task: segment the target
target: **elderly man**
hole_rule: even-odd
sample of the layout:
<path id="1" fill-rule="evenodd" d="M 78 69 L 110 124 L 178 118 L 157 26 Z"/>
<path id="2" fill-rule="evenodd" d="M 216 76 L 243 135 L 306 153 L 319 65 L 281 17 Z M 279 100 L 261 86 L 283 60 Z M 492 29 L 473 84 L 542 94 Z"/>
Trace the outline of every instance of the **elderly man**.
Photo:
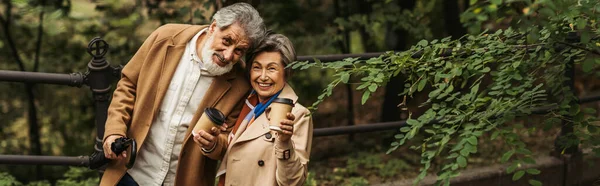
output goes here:
<path id="1" fill-rule="evenodd" d="M 239 60 L 264 37 L 265 27 L 262 19 L 253 7 L 245 3 L 237 3 L 221 9 L 214 14 L 212 22 L 209 26 L 172 24 L 163 25 L 150 35 L 122 71 L 122 78 L 118 83 L 109 108 L 104 137 L 104 150 L 106 158 L 113 159 L 104 173 L 100 185 L 214 185 L 216 161 L 203 156 L 201 151 L 210 152 L 210 148 L 194 142 L 190 133 L 206 107 L 215 107 L 227 116 L 226 123 L 235 123 L 249 87 Z M 135 164 L 130 170 L 126 169 L 126 154 L 115 155 L 110 149 L 111 143 L 123 136 L 135 139 L 140 147 Z"/>

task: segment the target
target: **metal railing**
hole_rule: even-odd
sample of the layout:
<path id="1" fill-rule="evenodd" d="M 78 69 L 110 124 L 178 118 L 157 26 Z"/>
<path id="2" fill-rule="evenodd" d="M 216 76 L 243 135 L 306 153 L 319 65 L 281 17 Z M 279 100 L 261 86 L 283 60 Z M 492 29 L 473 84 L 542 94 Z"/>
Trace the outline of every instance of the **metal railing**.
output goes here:
<path id="1" fill-rule="evenodd" d="M 51 73 L 10 71 L 0 70 L 0 81 L 31 83 L 39 83 L 63 85 L 78 87 L 85 85 L 89 86 L 95 101 L 95 123 L 97 131 L 94 148 L 97 152 L 102 150 L 102 138 L 104 134 L 104 125 L 107 117 L 108 101 L 111 95 L 112 89 L 111 84 L 119 77 L 122 66 L 112 67 L 104 57 L 108 49 L 108 44 L 103 40 L 99 38 L 95 38 L 89 43 L 87 51 L 92 56 L 92 60 L 88 64 L 88 71 L 84 73 L 79 73 L 61 74 Z M 88 156 L 49 156 L 27 155 L 0 155 L 0 164 L 41 165 L 56 165 L 79 166 L 89 167 L 90 161 Z M 406 124 L 406 121 L 389 122 L 365 124 L 324 128 L 316 128 L 313 132 L 313 137 L 354 134 L 398 129 Z M 347 58 L 359 58 L 360 61 L 379 56 L 384 53 L 365 53 L 363 54 L 342 54 L 328 55 L 298 56 L 298 61 L 313 61 L 317 59 L 323 62 L 338 61 Z M 577 102 L 571 104 L 579 104 L 598 101 L 600 100 L 600 93 L 596 93 L 588 96 L 581 97 Z M 574 79 L 573 66 L 573 60 L 564 74 L 572 80 L 564 83 L 569 87 L 573 90 L 572 81 Z M 561 131 L 560 135 L 573 130 L 571 124 L 566 123 L 562 125 Z M 536 108 L 533 113 L 536 114 L 544 114 L 556 108 Z M 571 43 L 577 42 L 576 35 L 570 35 L 567 41 Z M 567 154 L 574 153 L 579 149 L 575 148 L 575 151 L 567 150 Z M 421 53 L 415 53 L 413 57 L 420 57 Z M 447 55 L 445 52 L 439 55 Z M 349 101 L 348 105 L 353 104 Z"/>

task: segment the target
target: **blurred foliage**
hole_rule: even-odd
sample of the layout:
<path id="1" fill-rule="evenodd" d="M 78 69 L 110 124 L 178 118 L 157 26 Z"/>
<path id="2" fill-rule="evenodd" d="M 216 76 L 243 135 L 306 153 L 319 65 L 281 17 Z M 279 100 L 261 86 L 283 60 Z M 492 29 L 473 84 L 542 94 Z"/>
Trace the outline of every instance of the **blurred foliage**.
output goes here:
<path id="1" fill-rule="evenodd" d="M 113 66 L 126 64 L 147 36 L 158 26 L 169 23 L 208 24 L 215 10 L 234 1 L 104 0 L 5 0 L 0 3 L 0 70 L 18 70 L 57 73 L 86 72 L 87 63 L 91 58 L 85 51 L 89 41 L 99 35 L 111 45 L 107 57 Z M 310 0 L 305 1 L 284 0 L 280 1 L 250 1 L 259 11 L 270 29 L 286 35 L 292 40 L 299 55 L 333 54 L 346 52 L 357 53 L 388 50 L 392 46 L 414 43 L 422 39 L 440 38 L 448 35 L 445 30 L 442 0 L 412 0 L 414 7 L 403 7 L 404 1 L 376 0 L 348 1 L 333 0 L 319 1 Z M 70 156 L 92 154 L 95 134 L 93 99 L 87 87 L 78 88 L 39 84 L 34 86 L 35 101 L 41 138 L 42 154 Z M 0 154 L 28 154 L 30 146 L 27 125 L 27 97 L 24 93 L 25 85 L 18 83 L 0 83 L 0 132 Z M 93 174 L 84 173 L 83 168 L 78 169 L 56 166 L 43 166 L 43 174 L 34 179 L 32 166 L 12 166 L 0 165 L 0 171 L 12 173 L 14 182 L 44 184 L 43 178 L 56 185 L 85 185 L 94 183 Z M 290 80 L 304 105 L 310 105 L 318 99 L 319 92 L 315 91 L 327 87 L 328 83 L 336 78 L 336 70 L 307 69 L 295 72 Z M 374 165 L 371 169 L 380 171 L 383 177 L 395 174 L 401 163 L 393 162 L 384 166 Z M 358 177 L 346 180 L 352 184 L 369 184 L 363 179 Z M 399 31 L 405 31 L 407 40 L 400 40 Z M 345 111 L 343 107 L 335 107 L 336 111 Z M 21 59 L 23 70 L 17 62 L 17 58 Z M 463 0 L 454 1 L 462 5 Z M 66 176 L 67 180 L 59 180 Z"/>
<path id="2" fill-rule="evenodd" d="M 579 146 L 592 149 L 600 157 L 598 125 L 595 108 L 582 109 L 578 103 L 575 93 L 565 82 L 569 82 L 570 77 L 565 77 L 565 71 L 580 63 L 583 71 L 589 73 L 598 73 L 600 49 L 598 24 L 600 7 L 596 1 L 578 0 L 540 0 L 536 1 L 470 0 L 470 6 L 460 17 L 471 34 L 455 39 L 448 37 L 442 39 L 422 40 L 405 52 L 388 52 L 378 57 L 363 61 L 351 58 L 331 63 L 318 63 L 298 62 L 290 66 L 295 69 L 317 68 L 335 70 L 334 78 L 310 108 L 315 109 L 326 97 L 331 96 L 334 88 L 339 84 L 360 84 L 356 89 L 363 92 L 362 101 L 363 105 L 378 88 L 384 86 L 393 76 L 406 75 L 404 90 L 398 94 L 406 98 L 428 93 L 428 99 L 419 104 L 427 110 L 423 114 L 407 120 L 407 125 L 401 128 L 390 148 L 388 154 L 411 140 L 417 140 L 418 144 L 410 147 L 421 152 L 421 173 L 413 183 L 418 184 L 433 166 L 441 167 L 437 173 L 438 185 L 449 185 L 450 179 L 458 176 L 467 165 L 471 155 L 477 153 L 481 138 L 485 134 L 491 134 L 493 140 L 503 140 L 512 149 L 502 154 L 501 162 L 511 162 L 506 171 L 513 174 L 512 180 L 518 180 L 527 174 L 532 175 L 541 174 L 538 169 L 517 169 L 526 164 L 535 164 L 532 151 L 513 130 L 524 130 L 531 133 L 538 128 L 547 129 L 564 125 L 572 125 L 575 131 L 562 131 L 566 134 L 558 138 L 556 150 L 560 153 L 570 153 Z M 532 115 L 533 110 L 540 107 L 554 108 L 546 116 L 546 122 L 526 129 L 521 125 L 506 125 L 518 117 Z M 527 181 L 532 185 L 541 185 L 539 181 L 532 179 Z M 436 157 L 444 158 L 441 164 L 433 162 Z M 405 101 L 398 106 L 407 107 Z M 354 82 L 352 76 L 361 78 Z"/>
<path id="3" fill-rule="evenodd" d="M 93 186 L 99 184 L 99 179 L 97 176 L 97 172 L 87 168 L 75 167 L 70 167 L 68 171 L 63 175 L 63 179 L 58 180 L 55 185 L 58 186 Z M 46 180 L 38 181 L 32 181 L 25 185 L 15 179 L 13 176 L 6 172 L 0 172 L 0 186 L 51 186 L 50 182 Z"/>

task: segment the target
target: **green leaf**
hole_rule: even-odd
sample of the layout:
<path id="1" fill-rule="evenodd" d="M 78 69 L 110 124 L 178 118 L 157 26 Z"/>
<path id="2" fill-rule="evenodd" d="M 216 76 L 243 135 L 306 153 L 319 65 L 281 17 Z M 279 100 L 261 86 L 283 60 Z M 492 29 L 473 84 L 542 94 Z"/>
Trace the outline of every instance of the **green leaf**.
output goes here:
<path id="1" fill-rule="evenodd" d="M 533 153 L 529 150 L 524 148 L 520 148 L 516 150 L 516 153 L 527 155 L 531 155 Z"/>
<path id="2" fill-rule="evenodd" d="M 428 45 L 428 41 L 426 40 L 422 40 L 418 42 L 417 45 L 422 46 L 423 46 L 423 47 Z"/>
<path id="3" fill-rule="evenodd" d="M 595 59 L 592 57 L 588 57 L 583 61 L 581 66 L 583 71 L 587 73 L 591 72 L 593 70 L 595 63 Z"/>
<path id="4" fill-rule="evenodd" d="M 541 171 L 537 169 L 531 168 L 530 168 L 526 170 L 527 173 L 533 175 L 537 175 L 541 173 Z"/>
<path id="5" fill-rule="evenodd" d="M 500 132 L 500 131 L 497 130 L 493 132 L 491 136 L 491 139 L 494 140 L 499 136 Z"/>
<path id="6" fill-rule="evenodd" d="M 581 30 L 585 29 L 587 23 L 587 19 L 585 18 L 578 18 L 576 21 L 576 26 L 578 30 Z"/>
<path id="7" fill-rule="evenodd" d="M 592 125 L 588 125 L 587 128 L 587 130 L 591 133 L 596 133 L 597 131 L 597 127 Z"/>
<path id="8" fill-rule="evenodd" d="M 313 58 L 314 61 L 318 66 L 322 66 L 322 61 L 321 63 L 320 59 L 316 58 Z"/>
<path id="9" fill-rule="evenodd" d="M 478 140 L 477 139 L 475 136 L 472 136 L 468 138 L 467 141 L 469 143 L 473 145 L 477 145 Z"/>
<path id="10" fill-rule="evenodd" d="M 470 148 L 469 150 L 467 146 L 464 146 L 466 147 L 461 150 L 460 151 L 459 153 L 463 156 L 468 156 L 470 152 Z"/>
<path id="11" fill-rule="evenodd" d="M 584 113 L 589 114 L 595 114 L 596 112 L 597 111 L 593 108 L 584 108 L 583 111 Z"/>
<path id="12" fill-rule="evenodd" d="M 418 120 L 413 119 L 409 119 L 406 121 L 407 125 L 412 125 L 410 126 L 417 125 L 420 123 Z"/>
<path id="13" fill-rule="evenodd" d="M 529 157 L 526 157 L 522 159 L 523 161 L 524 162 L 530 164 L 535 164 L 536 162 L 533 158 Z"/>
<path id="14" fill-rule="evenodd" d="M 497 5 L 501 5 L 502 4 L 502 0 L 491 0 L 491 3 Z"/>
<path id="15" fill-rule="evenodd" d="M 507 162 L 510 158 L 515 152 L 515 150 L 511 150 L 503 154 L 502 159 L 501 157 L 501 162 L 503 163 Z"/>
<path id="16" fill-rule="evenodd" d="M 529 182 L 528 183 L 532 185 L 533 186 L 542 186 L 542 183 L 540 181 L 532 179 L 531 179 L 527 181 Z"/>
<path id="17" fill-rule="evenodd" d="M 422 91 L 426 84 L 427 80 L 428 79 L 423 79 L 419 81 L 417 89 L 419 92 Z"/>
<path id="18" fill-rule="evenodd" d="M 587 44 L 590 40 L 591 39 L 590 34 L 588 31 L 584 30 L 582 30 L 581 33 L 580 39 L 580 43 L 585 44 Z"/>
<path id="19" fill-rule="evenodd" d="M 377 84 L 373 83 L 374 84 L 371 84 L 368 88 L 370 92 L 375 92 L 377 89 Z"/>
<path id="20" fill-rule="evenodd" d="M 467 161 L 465 157 L 463 156 L 458 156 L 460 157 L 456 157 L 458 158 L 456 159 L 459 166 L 462 167 L 466 167 L 467 163 Z"/>
<path id="21" fill-rule="evenodd" d="M 406 132 L 410 131 L 410 127 L 403 127 L 399 130 L 402 132 Z"/>
<path id="22" fill-rule="evenodd" d="M 362 84 L 358 87 L 357 88 L 356 90 L 361 90 L 368 87 L 368 85 L 369 87 L 371 83 L 370 82 L 366 82 Z"/>
<path id="23" fill-rule="evenodd" d="M 436 89 L 432 91 L 428 94 L 429 98 L 432 99 L 438 96 L 439 94 L 442 90 L 442 88 L 437 88 L 439 89 Z"/>
<path id="24" fill-rule="evenodd" d="M 367 91 L 366 90 L 363 94 L 361 104 L 364 105 L 370 96 L 371 92 Z"/>
<path id="25" fill-rule="evenodd" d="M 340 78 L 343 83 L 347 84 L 349 79 L 350 75 L 349 73 L 342 73 Z"/>
<path id="26" fill-rule="evenodd" d="M 525 173 L 525 171 L 521 170 L 520 170 L 515 173 L 514 174 L 512 178 L 513 181 L 519 180 Z"/>
<path id="27" fill-rule="evenodd" d="M 506 173 L 510 173 L 509 174 L 515 171 L 518 166 L 518 165 L 517 163 L 513 163 L 513 164 L 508 167 L 507 167 L 506 171 L 508 172 Z"/>
<path id="28" fill-rule="evenodd" d="M 477 92 L 478 92 L 480 83 L 475 84 L 472 88 L 471 86 L 471 94 L 475 95 Z"/>

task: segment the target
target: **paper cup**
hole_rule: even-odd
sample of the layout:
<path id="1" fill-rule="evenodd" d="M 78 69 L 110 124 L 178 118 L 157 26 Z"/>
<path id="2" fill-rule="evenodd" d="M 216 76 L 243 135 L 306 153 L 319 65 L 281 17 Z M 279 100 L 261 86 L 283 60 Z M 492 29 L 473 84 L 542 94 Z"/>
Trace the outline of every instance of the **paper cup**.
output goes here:
<path id="1" fill-rule="evenodd" d="M 225 121 L 225 117 L 223 113 L 215 108 L 209 107 L 210 108 L 206 108 L 198 121 L 194 127 L 193 132 L 193 134 L 197 134 L 200 130 L 204 130 L 206 132 L 210 132 L 211 127 L 217 127 L 222 125 Z"/>
<path id="2" fill-rule="evenodd" d="M 270 124 L 269 128 L 272 130 L 277 131 L 282 131 L 280 127 L 281 123 L 282 120 L 287 119 L 286 114 L 291 112 L 292 109 L 294 105 L 293 100 L 286 98 L 277 98 L 275 99 L 274 99 L 270 106 L 270 111 L 269 115 L 270 121 L 269 125 Z"/>

